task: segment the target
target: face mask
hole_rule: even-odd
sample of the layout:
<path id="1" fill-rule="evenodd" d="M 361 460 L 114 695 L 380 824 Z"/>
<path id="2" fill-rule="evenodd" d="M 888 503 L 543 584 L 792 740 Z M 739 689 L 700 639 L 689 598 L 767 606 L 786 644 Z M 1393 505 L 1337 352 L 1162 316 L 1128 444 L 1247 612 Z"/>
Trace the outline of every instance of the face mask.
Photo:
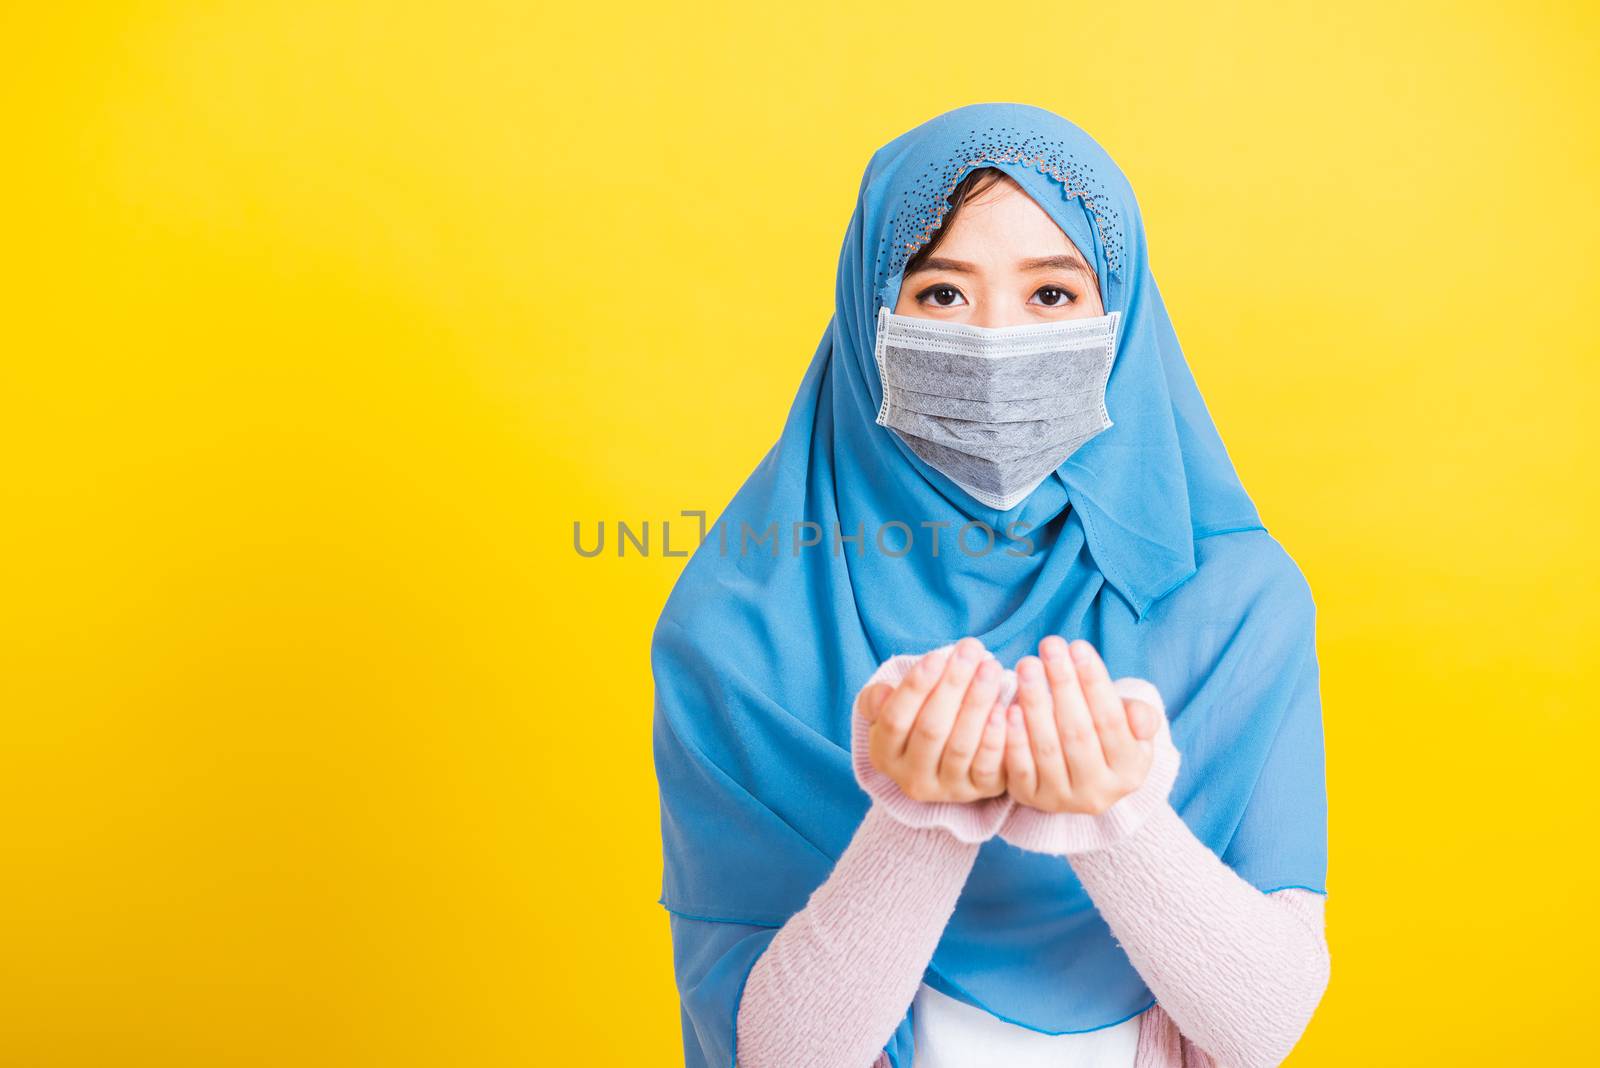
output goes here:
<path id="1" fill-rule="evenodd" d="M 875 355 L 884 391 L 877 423 L 893 429 L 914 453 L 982 503 L 1001 511 L 1016 506 L 1086 441 L 1113 425 L 1104 401 L 1114 353 L 1120 311 L 1092 318 L 991 328 L 898 315 L 883 306 L 879 312 Z"/>

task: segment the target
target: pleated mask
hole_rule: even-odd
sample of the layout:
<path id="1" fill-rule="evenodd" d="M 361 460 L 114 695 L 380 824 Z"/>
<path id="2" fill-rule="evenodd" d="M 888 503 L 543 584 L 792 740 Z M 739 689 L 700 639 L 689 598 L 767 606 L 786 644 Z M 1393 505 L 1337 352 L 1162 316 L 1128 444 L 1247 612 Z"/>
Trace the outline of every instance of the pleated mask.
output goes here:
<path id="1" fill-rule="evenodd" d="M 915 454 L 985 506 L 1005 511 L 1021 502 L 1084 443 L 1113 425 L 1106 406 L 1106 389 L 1116 350 L 1119 311 L 1089 318 L 991 328 L 897 314 L 885 306 L 879 309 L 875 356 L 884 395 L 876 422 L 893 430 Z"/>

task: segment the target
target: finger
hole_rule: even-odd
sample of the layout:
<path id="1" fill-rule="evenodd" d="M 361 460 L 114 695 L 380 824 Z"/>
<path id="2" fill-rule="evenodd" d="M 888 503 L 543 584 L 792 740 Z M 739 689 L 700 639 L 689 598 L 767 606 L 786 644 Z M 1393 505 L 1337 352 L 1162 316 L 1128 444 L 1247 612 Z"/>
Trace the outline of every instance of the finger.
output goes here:
<path id="1" fill-rule="evenodd" d="M 931 788 L 937 787 L 940 759 L 964 697 L 984 654 L 982 643 L 968 636 L 958 642 L 952 656 L 948 657 L 939 679 L 927 695 L 911 729 L 903 757 L 907 779 Z"/>
<path id="2" fill-rule="evenodd" d="M 1143 783 L 1154 763 L 1156 748 L 1153 740 L 1136 738 L 1132 743 L 1132 753 L 1125 768 L 1119 768 L 1118 773 L 1126 783 Z M 1159 714 L 1158 710 L 1138 699 L 1130 699 L 1132 704 L 1136 706 L 1135 712 L 1148 714 L 1152 717 Z M 1152 719 L 1150 729 L 1152 739 L 1158 729 Z M 1141 713 L 1138 717 L 1142 722 L 1144 717 Z"/>
<path id="3" fill-rule="evenodd" d="M 1002 673 L 999 663 L 991 656 L 986 655 L 979 664 L 966 691 L 939 762 L 938 777 L 947 786 L 970 785 L 970 771 L 991 711 L 997 703 Z"/>
<path id="4" fill-rule="evenodd" d="M 1141 742 L 1152 740 L 1157 735 L 1159 726 L 1157 718 L 1161 713 L 1148 703 L 1136 698 L 1126 698 L 1124 700 L 1131 731 L 1134 737 Z"/>
<path id="5" fill-rule="evenodd" d="M 981 796 L 992 797 L 1004 792 L 1007 786 L 1007 776 L 1005 772 L 1005 760 L 1007 737 L 1006 708 L 995 701 L 987 717 L 977 752 L 973 759 L 970 775 L 973 785 Z"/>
<path id="6" fill-rule="evenodd" d="M 1038 785 L 1037 772 L 1028 737 L 1028 732 L 1020 705 L 1012 703 L 1006 717 L 1006 733 L 1004 745 L 1004 766 L 1008 792 L 1024 803 L 1030 803 L 1037 793 Z"/>
<path id="7" fill-rule="evenodd" d="M 881 718 L 870 726 L 868 734 L 868 751 L 871 764 L 881 772 L 899 781 L 897 767 L 902 739 L 900 735 L 890 727 Z"/>
<path id="8" fill-rule="evenodd" d="M 1041 642 L 1040 648 L 1043 655 L 1053 703 L 1053 712 L 1071 788 L 1075 794 L 1084 795 L 1113 777 L 1096 736 L 1094 723 L 1066 642 L 1059 636 L 1052 635 Z"/>
<path id="9" fill-rule="evenodd" d="M 1138 740 L 1133 733 L 1126 709 L 1102 659 L 1090 642 L 1080 639 L 1071 644 L 1072 654 L 1107 765 L 1117 771 L 1134 768 L 1140 758 Z"/>
<path id="10" fill-rule="evenodd" d="M 1064 798 L 1070 796 L 1071 785 L 1057 726 L 1048 682 L 1041 661 L 1035 656 L 1026 656 L 1019 661 L 1016 671 L 1018 680 L 1017 703 L 1021 707 L 1037 777 L 1038 790 L 1041 794 Z"/>
<path id="11" fill-rule="evenodd" d="M 939 679 L 951 649 L 937 649 L 923 655 L 880 707 L 876 723 L 886 728 L 890 759 L 898 760 L 906 746 L 906 741 L 926 696 Z"/>
<path id="12" fill-rule="evenodd" d="M 876 720 L 882 704 L 887 695 L 893 692 L 894 687 L 884 682 L 879 682 L 871 685 L 862 692 L 858 706 L 862 719 L 870 724 Z"/>

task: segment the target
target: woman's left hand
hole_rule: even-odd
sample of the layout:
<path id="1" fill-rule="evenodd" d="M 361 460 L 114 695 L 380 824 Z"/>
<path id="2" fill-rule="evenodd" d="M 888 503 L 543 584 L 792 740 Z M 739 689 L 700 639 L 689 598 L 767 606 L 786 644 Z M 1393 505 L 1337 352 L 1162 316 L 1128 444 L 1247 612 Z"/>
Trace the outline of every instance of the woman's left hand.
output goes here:
<path id="1" fill-rule="evenodd" d="M 1120 697 L 1100 656 L 1090 643 L 1081 639 L 1070 643 L 1054 634 L 1040 642 L 1040 657 L 1026 656 L 1017 664 L 1018 692 L 1008 713 L 1005 763 L 1007 790 L 1018 802 L 1047 812 L 1101 814 L 1144 782 L 1153 763 L 1159 711 L 1144 702 Z"/>

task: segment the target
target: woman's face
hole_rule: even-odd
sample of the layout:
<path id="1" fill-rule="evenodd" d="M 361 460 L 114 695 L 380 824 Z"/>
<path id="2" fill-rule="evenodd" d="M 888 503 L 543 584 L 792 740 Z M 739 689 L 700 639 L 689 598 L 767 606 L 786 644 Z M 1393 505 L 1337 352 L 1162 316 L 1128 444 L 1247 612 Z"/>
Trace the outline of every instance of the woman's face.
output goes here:
<path id="1" fill-rule="evenodd" d="M 903 278 L 895 314 L 964 323 L 987 328 L 1099 316 L 1104 313 L 1097 285 L 1080 251 L 1048 214 L 1012 180 L 999 180 L 960 207 L 943 241 L 921 268 Z"/>

